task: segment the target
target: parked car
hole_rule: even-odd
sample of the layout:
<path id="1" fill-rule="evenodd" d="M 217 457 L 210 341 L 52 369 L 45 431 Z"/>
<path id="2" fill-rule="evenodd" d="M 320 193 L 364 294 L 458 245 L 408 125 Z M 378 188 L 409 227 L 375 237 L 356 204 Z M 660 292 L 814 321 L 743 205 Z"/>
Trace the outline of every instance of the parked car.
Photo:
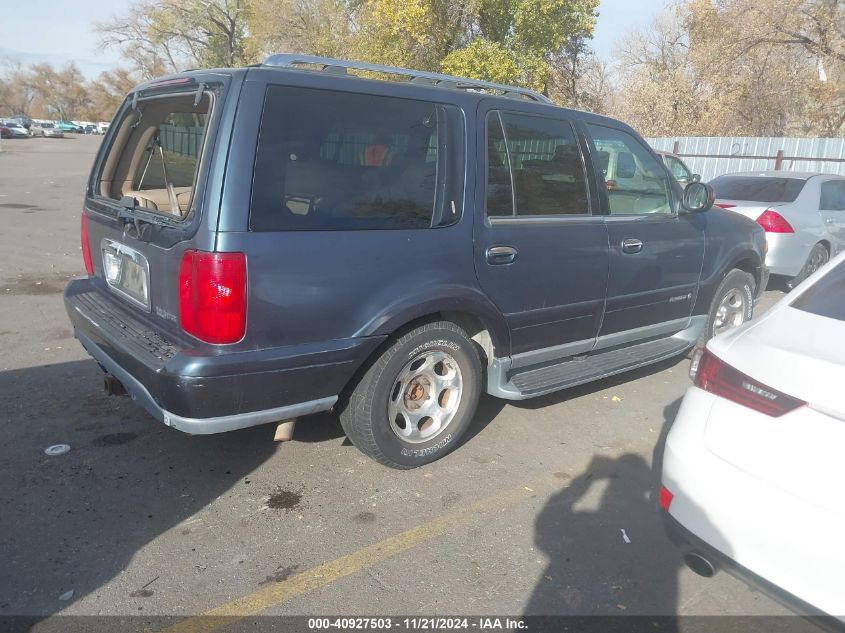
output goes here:
<path id="1" fill-rule="evenodd" d="M 670 533 L 683 550 L 691 567 L 705 576 L 722 567 L 758 585 L 802 612 L 844 616 L 845 604 L 841 580 L 845 551 L 840 542 L 845 529 L 845 500 L 840 492 L 845 473 L 841 450 L 845 437 L 845 401 L 842 397 L 845 371 L 845 252 L 824 269 L 819 270 L 755 322 L 714 338 L 694 356 L 691 369 L 694 384 L 687 392 L 666 441 L 660 499 Z"/>
<path id="2" fill-rule="evenodd" d="M 55 124 L 56 128 L 64 132 L 83 133 L 83 128 L 72 122 L 66 121 L 57 121 Z"/>
<path id="3" fill-rule="evenodd" d="M 82 246 L 88 277 L 70 282 L 64 298 L 77 338 L 106 371 L 110 391 L 127 391 L 159 421 L 188 433 L 215 433 L 335 409 L 350 440 L 369 456 L 394 468 L 410 468 L 433 461 L 455 448 L 472 420 L 481 391 L 514 401 L 557 391 L 684 353 L 697 341 L 748 319 L 766 281 L 763 230 L 750 219 L 710 207 L 712 190 L 699 182 L 682 189 L 642 138 L 628 126 L 610 118 L 556 107 L 544 96 L 529 90 L 411 70 L 309 57 L 273 55 L 261 67 L 190 72 L 139 85 L 121 106 L 95 161 L 82 215 Z M 595 158 L 598 146 L 618 148 L 627 171 L 610 192 Z M 403 82 L 368 79 L 313 68 L 353 70 L 409 79 Z"/>
<path id="4" fill-rule="evenodd" d="M 86 135 L 95 134 L 95 135 L 100 133 L 99 130 L 96 125 L 92 124 L 88 124 L 84 126 L 83 130 Z"/>
<path id="5" fill-rule="evenodd" d="M 65 134 L 52 123 L 47 122 L 43 123 L 35 123 L 31 129 L 34 135 L 39 135 L 43 137 L 49 137 L 62 138 Z"/>
<path id="6" fill-rule="evenodd" d="M 716 205 L 753 219 L 765 229 L 768 246 L 766 264 L 772 274 L 786 277 L 790 286 L 795 286 L 845 248 L 845 180 L 842 176 L 811 173 L 769 171 L 731 174 L 718 177 L 711 182 L 717 197 Z"/>
<path id="7" fill-rule="evenodd" d="M 109 127 L 109 122 L 99 122 L 97 125 L 98 131 L 100 134 L 104 134 L 108 131 Z"/>
<path id="8" fill-rule="evenodd" d="M 677 181 L 684 186 L 692 182 L 699 182 L 701 178 L 700 174 L 693 173 L 680 157 L 672 153 L 658 150 L 656 153 L 659 155 Z"/>
<path id="9" fill-rule="evenodd" d="M 27 138 L 30 136 L 30 132 L 19 123 L 11 121 L 5 121 L 2 125 L 9 130 L 9 136 L 6 138 Z"/>
<path id="10" fill-rule="evenodd" d="M 12 133 L 10 129 L 2 123 L 0 123 L 0 138 L 5 139 L 12 138 Z"/>

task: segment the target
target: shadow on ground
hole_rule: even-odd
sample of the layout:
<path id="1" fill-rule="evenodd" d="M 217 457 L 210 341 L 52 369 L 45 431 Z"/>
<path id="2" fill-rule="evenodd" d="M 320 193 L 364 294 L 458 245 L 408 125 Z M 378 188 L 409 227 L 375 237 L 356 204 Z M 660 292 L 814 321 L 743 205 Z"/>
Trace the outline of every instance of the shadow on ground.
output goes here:
<path id="1" fill-rule="evenodd" d="M 95 362 L 89 360 L 0 372 L 0 441 L 5 447 L 0 484 L 0 556 L 3 572 L 0 576 L 0 615 L 48 615 L 95 591 L 122 571 L 135 553 L 159 535 L 185 521 L 235 485 L 243 485 L 250 473 L 273 455 L 276 447 L 266 426 L 221 435 L 189 436 L 160 425 L 126 398 L 108 398 L 101 393 L 101 373 Z M 70 453 L 54 457 L 44 455 L 45 447 L 62 443 L 71 445 Z M 190 525 L 181 528 L 187 550 L 191 547 Z"/>

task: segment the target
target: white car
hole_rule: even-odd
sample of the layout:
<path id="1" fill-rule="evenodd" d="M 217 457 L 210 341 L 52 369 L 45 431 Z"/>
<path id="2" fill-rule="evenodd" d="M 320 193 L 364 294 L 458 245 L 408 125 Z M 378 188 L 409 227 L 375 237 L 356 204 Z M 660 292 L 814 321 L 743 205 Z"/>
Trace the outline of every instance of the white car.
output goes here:
<path id="1" fill-rule="evenodd" d="M 742 214 L 760 224 L 766 232 L 768 249 L 765 263 L 771 274 L 787 277 L 791 286 L 797 285 L 845 248 L 845 177 L 831 174 L 776 171 L 729 174 L 717 177 L 708 183 L 714 188 L 717 200 L 714 205 Z"/>
<path id="2" fill-rule="evenodd" d="M 759 319 L 716 337 L 694 355 L 690 373 L 694 382 L 687 392 L 668 436 L 664 452 L 660 503 L 669 533 L 681 547 L 692 570 L 706 576 L 723 567 L 772 593 L 801 613 L 832 615 L 845 621 L 845 457 L 845 252 L 801 284 Z"/>

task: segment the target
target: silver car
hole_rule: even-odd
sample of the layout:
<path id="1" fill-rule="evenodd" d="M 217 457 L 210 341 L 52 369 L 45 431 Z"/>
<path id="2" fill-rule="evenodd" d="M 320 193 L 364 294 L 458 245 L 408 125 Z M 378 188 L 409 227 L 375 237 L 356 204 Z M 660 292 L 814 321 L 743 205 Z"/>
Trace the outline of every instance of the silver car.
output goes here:
<path id="1" fill-rule="evenodd" d="M 52 137 L 61 138 L 64 136 L 63 131 L 59 129 L 52 123 L 46 122 L 47 123 L 36 124 L 35 123 L 31 129 L 33 134 L 42 136 L 43 137 Z"/>
<path id="2" fill-rule="evenodd" d="M 11 134 L 10 138 L 27 138 L 30 136 L 30 132 L 22 125 L 19 123 L 11 121 L 7 121 L 2 123 L 3 127 L 8 128 Z"/>
<path id="3" fill-rule="evenodd" d="M 766 264 L 771 274 L 788 277 L 791 288 L 829 261 L 829 259 L 845 249 L 845 177 L 814 173 L 773 171 L 729 174 L 717 177 L 710 182 L 715 191 L 717 206 L 739 213 L 757 221 L 766 231 L 768 249 Z"/>

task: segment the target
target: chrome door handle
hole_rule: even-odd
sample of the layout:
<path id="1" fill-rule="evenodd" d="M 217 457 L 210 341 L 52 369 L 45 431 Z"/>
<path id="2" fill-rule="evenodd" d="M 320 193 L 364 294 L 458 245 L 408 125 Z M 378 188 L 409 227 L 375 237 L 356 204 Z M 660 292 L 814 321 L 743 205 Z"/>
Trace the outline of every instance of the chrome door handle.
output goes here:
<path id="1" fill-rule="evenodd" d="M 508 264 L 513 262 L 516 258 L 518 252 L 516 248 L 509 246 L 490 246 L 486 252 L 486 256 L 488 263 L 496 265 L 501 264 Z"/>
<path id="2" fill-rule="evenodd" d="M 628 254 L 632 254 L 637 253 L 641 251 L 643 247 L 643 243 L 641 240 L 633 238 L 627 238 L 622 241 L 621 246 L 623 252 Z"/>

